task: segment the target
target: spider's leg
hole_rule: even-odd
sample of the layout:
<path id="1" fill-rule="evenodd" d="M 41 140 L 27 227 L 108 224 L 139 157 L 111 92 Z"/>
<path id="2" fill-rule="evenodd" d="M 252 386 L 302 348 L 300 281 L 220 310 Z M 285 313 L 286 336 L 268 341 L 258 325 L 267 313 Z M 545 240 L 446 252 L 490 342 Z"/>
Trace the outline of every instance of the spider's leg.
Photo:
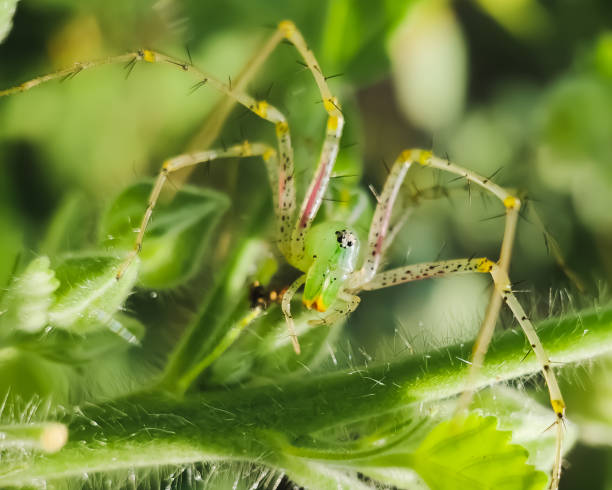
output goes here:
<path id="1" fill-rule="evenodd" d="M 382 251 L 382 255 L 384 255 L 395 239 L 414 211 L 414 208 L 409 207 L 405 209 L 397 220 L 393 224 L 389 226 L 387 236 L 384 242 Z"/>
<path id="2" fill-rule="evenodd" d="M 396 199 L 407 172 L 413 162 L 423 160 L 429 157 L 430 152 L 408 150 L 401 153 L 395 161 L 385 183 L 373 216 L 368 237 L 365 262 L 361 268 L 352 275 L 347 282 L 346 289 L 355 289 L 371 280 L 377 272 L 388 240 L 391 216 Z"/>
<path id="3" fill-rule="evenodd" d="M 504 231 L 499 259 L 497 263 L 498 267 L 507 275 L 509 268 L 521 203 L 519 199 L 487 178 L 481 176 L 474 172 L 456 165 L 446 159 L 442 159 L 422 150 L 412 150 L 429 154 L 426 158 L 418 160 L 421 165 L 445 171 L 460 176 L 486 190 L 498 198 L 504 206 L 506 215 Z M 494 292 L 491 297 L 474 348 L 471 361 L 470 376 L 471 383 L 467 386 L 473 386 L 475 382 L 492 338 L 495 326 L 502 304 L 501 296 Z M 468 389 L 464 393 L 459 402 L 459 410 L 464 410 L 469 405 L 474 390 Z"/>
<path id="4" fill-rule="evenodd" d="M 507 275 L 515 235 L 520 206 L 520 200 L 501 187 L 487 179 L 471 171 L 458 166 L 447 160 L 440 159 L 427 150 L 413 149 L 402 152 L 396 161 L 385 184 L 370 227 L 365 264 L 349 280 L 347 289 L 356 289 L 372 280 L 378 271 L 383 252 L 393 206 L 410 162 L 416 162 L 423 166 L 435 168 L 458 175 L 494 194 L 503 204 L 506 210 L 505 228 L 498 265 Z M 491 297 L 473 352 L 470 379 L 474 382 L 492 337 L 495 325 L 502 303 L 500 296 L 494 293 Z M 467 389 L 460 401 L 460 407 L 468 407 L 473 392 Z"/>
<path id="5" fill-rule="evenodd" d="M 277 177 L 276 150 L 268 145 L 261 143 L 250 143 L 246 141 L 241 144 L 232 146 L 225 149 L 215 149 L 182 154 L 166 160 L 162 166 L 149 197 L 147 207 L 142 219 L 133 248 L 119 268 L 115 278 L 120 279 L 134 259 L 140 253 L 145 232 L 153 211 L 166 181 L 170 174 L 184 168 L 193 166 L 202 163 L 208 163 L 220 159 L 234 157 L 242 157 L 261 156 L 266 164 L 273 191 L 276 190 L 275 181 Z M 278 199 L 274 191 L 275 203 Z M 282 223 L 279 218 L 278 223 Z"/>
<path id="6" fill-rule="evenodd" d="M 229 97 L 222 97 L 215 105 L 206 117 L 204 123 L 187 145 L 187 151 L 209 149 L 218 137 L 228 117 L 235 106 L 236 100 Z M 232 77 L 232 88 L 236 91 L 242 92 L 254 78 L 270 55 L 283 38 L 282 32 L 277 28 L 274 33 L 267 40 L 263 46 L 256 48 L 255 55 L 250 58 L 236 77 Z M 175 175 L 173 181 L 175 187 L 168 190 L 169 197 L 187 180 L 193 168 L 189 168 Z"/>
<path id="7" fill-rule="evenodd" d="M 548 387 L 551 405 L 557 417 L 555 421 L 557 433 L 554 459 L 549 489 L 557 489 L 560 481 L 562 466 L 563 423 L 566 407 L 558 383 L 556 376 L 551 366 L 551 362 L 531 322 L 511 289 L 511 283 L 506 271 L 496 264 L 492 263 L 490 272 L 495 282 L 496 289 L 510 309 L 521 326 L 540 365 Z"/>
<path id="8" fill-rule="evenodd" d="M 38 77 L 12 88 L 0 91 L 0 96 L 23 92 L 49 81 L 76 75 L 82 71 L 104 65 L 120 63 L 132 63 L 140 61 L 165 64 L 196 76 L 198 85 L 209 85 L 265 120 L 274 124 L 276 128 L 280 160 L 276 174 L 278 205 L 276 209 L 277 217 L 286 222 L 279 238 L 279 247 L 287 259 L 291 258 L 292 223 L 295 207 L 295 188 L 293 180 L 294 173 L 293 166 L 293 153 L 288 123 L 284 115 L 274 106 L 263 100 L 257 100 L 235 87 L 229 86 L 211 75 L 197 68 L 191 63 L 154 51 L 146 49 L 142 49 L 137 51 L 118 56 L 106 58 L 95 61 L 77 63 L 71 67 Z M 286 34 L 286 29 L 279 27 L 278 31 L 271 41 L 272 49 Z"/>
<path id="9" fill-rule="evenodd" d="M 293 44 L 302 57 L 313 76 L 320 92 L 324 108 L 328 114 L 326 133 L 318 163 L 315 173 L 304 198 L 293 233 L 292 264 L 301 269 L 304 258 L 306 235 L 320 207 L 325 192 L 329 183 L 331 172 L 335 163 L 344 124 L 344 118 L 337 98 L 332 95 L 326 80 L 313 53 L 308 47 L 303 37 L 292 21 L 283 21 L 279 23 L 279 28 L 287 40 Z"/>
<path id="10" fill-rule="evenodd" d="M 489 179 L 478 174 L 472 171 L 459 166 L 445 159 L 440 158 L 425 150 L 411 150 L 423 154 L 427 154 L 427 158 L 417 159 L 413 160 L 423 166 L 437 169 L 451 173 L 460 176 L 486 190 L 498 198 L 504 206 L 506 210 L 506 221 L 504 235 L 502 243 L 498 265 L 507 272 L 511 257 L 519 212 L 521 204 L 520 200 L 505 189 L 496 184 Z"/>
<path id="11" fill-rule="evenodd" d="M 561 472 L 563 429 L 562 424 L 565 412 L 565 404 L 554 372 L 551 367 L 551 362 L 531 322 L 512 291 L 510 281 L 507 274 L 501 266 L 485 258 L 451 260 L 419 264 L 395 268 L 375 275 L 373 279 L 367 283 L 360 286 L 355 292 L 363 290 L 376 290 L 408 282 L 469 272 L 476 273 L 490 273 L 495 285 L 494 298 L 499 298 L 500 303 L 506 303 L 519 323 L 525 334 L 540 366 L 548 388 L 551 405 L 556 415 L 557 432 L 554 463 L 550 488 L 557 488 Z M 470 376 L 468 383 L 470 393 L 474 388 L 476 380 Z M 476 346 L 481 339 L 477 339 L 474 350 L 478 350 Z M 470 369 L 470 375 L 474 370 Z"/>
<path id="12" fill-rule="evenodd" d="M 69 67 L 44 75 L 37 77 L 10 88 L 2 90 L 0 90 L 0 97 L 7 96 L 27 91 L 37 86 L 47 82 L 59 79 L 68 79 L 73 77 L 82 71 L 110 64 L 131 63 L 145 59 L 146 50 L 129 53 L 122 55 L 84 62 L 78 62 Z"/>
<path id="13" fill-rule="evenodd" d="M 359 305 L 361 300 L 360 297 L 343 291 L 340 291 L 337 298 L 341 301 L 335 303 L 333 308 L 320 318 L 315 320 L 310 320 L 308 323 L 312 325 L 331 325 L 350 315 Z"/>
<path id="14" fill-rule="evenodd" d="M 376 276 L 383 252 L 393 205 L 406 172 L 411 162 L 418 162 L 421 166 L 431 167 L 458 175 L 483 188 L 497 197 L 505 207 L 506 213 L 505 225 L 499 260 L 489 272 L 495 269 L 497 277 L 507 277 L 521 203 L 519 199 L 486 178 L 433 155 L 430 151 L 416 149 L 403 151 L 396 161 L 385 185 L 374 215 L 369 234 L 366 260 L 361 270 L 355 272 L 347 282 L 347 289 L 352 293 L 376 284 L 380 287 L 392 277 L 394 272 L 398 274 L 407 268 L 399 268 Z M 489 346 L 502 303 L 505 298 L 500 291 L 499 281 L 496 279 L 496 289 L 491 296 L 484 319 L 474 346 L 468 382 L 468 386 L 475 386 L 478 374 Z M 563 417 L 564 407 L 554 375 L 547 378 L 553 408 L 561 421 Z M 551 488 L 557 487 L 561 468 L 561 429 L 558 429 L 557 455 L 553 472 Z M 530 323 L 526 323 L 521 319 L 527 315 L 516 313 L 516 308 L 521 306 L 512 294 L 513 311 L 519 320 L 529 339 L 536 334 Z M 459 411 L 468 407 L 473 394 L 473 389 L 468 388 L 461 397 L 459 404 Z M 541 354 L 539 361 L 544 371 L 551 372 L 544 352 L 538 340 L 535 344 L 540 346 Z M 397 282 L 405 282 L 409 280 L 407 276 L 400 276 Z M 528 329 L 532 331 L 533 335 L 527 334 Z"/>
<path id="15" fill-rule="evenodd" d="M 235 99 L 223 97 L 215 106 L 211 111 L 204 124 L 197 133 L 190 141 L 188 145 L 188 150 L 203 149 L 207 149 L 217 138 L 226 120 L 236 103 Z M 232 77 L 232 88 L 237 91 L 243 92 L 253 79 L 274 50 L 283 38 L 283 33 L 277 28 L 273 34 L 267 40 L 263 46 L 257 48 L 254 56 L 250 58 L 236 78 Z"/>
<path id="16" fill-rule="evenodd" d="M 292 298 L 296 293 L 299 288 L 303 285 L 306 279 L 306 275 L 304 274 L 297 278 L 283 294 L 281 305 L 295 353 L 300 355 L 300 347 L 295 329 L 290 307 Z"/>

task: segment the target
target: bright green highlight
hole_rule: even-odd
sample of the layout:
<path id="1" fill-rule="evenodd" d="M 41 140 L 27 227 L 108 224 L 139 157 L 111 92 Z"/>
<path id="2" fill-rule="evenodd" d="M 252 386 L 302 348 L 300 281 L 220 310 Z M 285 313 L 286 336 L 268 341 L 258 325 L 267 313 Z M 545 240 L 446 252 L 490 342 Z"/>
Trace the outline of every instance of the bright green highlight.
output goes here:
<path id="1" fill-rule="evenodd" d="M 341 223 L 337 222 L 325 222 L 313 227 L 308 234 L 306 241 L 306 258 L 313 260 L 307 271 L 306 282 L 304 288 L 303 301 L 306 306 L 323 312 L 336 301 L 339 291 L 350 273 L 356 269 L 359 252 L 359 241 L 357 234 Z"/>

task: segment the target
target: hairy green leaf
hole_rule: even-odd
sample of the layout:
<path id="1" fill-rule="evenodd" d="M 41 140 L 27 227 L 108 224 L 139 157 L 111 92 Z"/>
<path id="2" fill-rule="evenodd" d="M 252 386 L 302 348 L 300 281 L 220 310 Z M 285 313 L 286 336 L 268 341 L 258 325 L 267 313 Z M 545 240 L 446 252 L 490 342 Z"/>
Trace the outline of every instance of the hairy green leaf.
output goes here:
<path id="1" fill-rule="evenodd" d="M 461 419 L 459 418 L 443 422 L 433 429 L 412 457 L 415 469 L 428 484 L 432 490 L 449 490 L 459 488 L 489 488 L 514 490 L 521 489 L 542 490 L 547 480 L 546 474 L 536 470 L 533 466 L 526 464 L 528 453 L 523 447 L 510 443 L 511 432 L 497 430 L 497 418 L 471 415 Z"/>
<path id="2" fill-rule="evenodd" d="M 115 330 L 122 336 L 123 332 L 115 326 L 112 316 L 123 304 L 133 288 L 137 276 L 138 262 L 133 263 L 121 280 L 116 279 L 117 269 L 122 262 L 123 258 L 109 255 L 103 255 L 95 254 L 78 254 L 66 256 L 56 268 L 55 273 L 60 285 L 55 293 L 55 301 L 49 310 L 48 319 L 50 326 L 71 331 L 75 333 L 81 333 L 108 328 Z"/>

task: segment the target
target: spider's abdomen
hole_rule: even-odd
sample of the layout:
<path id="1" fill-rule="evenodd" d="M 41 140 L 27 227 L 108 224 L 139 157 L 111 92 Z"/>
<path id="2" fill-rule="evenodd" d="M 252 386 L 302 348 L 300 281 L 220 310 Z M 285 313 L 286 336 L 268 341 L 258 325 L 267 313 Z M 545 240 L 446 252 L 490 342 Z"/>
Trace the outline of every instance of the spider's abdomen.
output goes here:
<path id="1" fill-rule="evenodd" d="M 313 308 L 319 311 L 324 311 L 335 301 L 342 286 L 348 277 L 356 268 L 359 254 L 359 240 L 356 233 L 340 223 L 332 222 L 326 222 L 315 226 L 311 229 L 306 239 L 306 254 L 312 261 L 306 272 L 306 279 L 303 296 L 303 302 L 309 308 Z"/>

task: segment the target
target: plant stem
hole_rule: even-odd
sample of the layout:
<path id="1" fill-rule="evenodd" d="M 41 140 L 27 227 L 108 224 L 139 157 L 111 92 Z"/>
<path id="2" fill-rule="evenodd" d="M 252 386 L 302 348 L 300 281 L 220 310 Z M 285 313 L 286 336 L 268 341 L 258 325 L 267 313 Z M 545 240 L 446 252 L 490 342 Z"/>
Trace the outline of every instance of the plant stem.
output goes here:
<path id="1" fill-rule="evenodd" d="M 235 242 L 229 259 L 218 275 L 213 287 L 203 302 L 197 315 L 187 328 L 180 340 L 169 355 L 167 364 L 158 386 L 164 390 L 179 395 L 184 394 L 199 374 L 227 349 L 237 337 L 227 333 L 233 321 L 243 317 L 236 314 L 243 313 L 247 305 L 246 294 L 248 281 L 254 272 L 253 265 L 260 262 L 268 254 L 268 250 L 261 240 L 247 237 L 257 237 L 261 227 L 265 225 L 265 215 L 268 211 L 267 206 L 260 201 L 253 204 L 254 211 L 250 214 L 250 224 L 248 229 L 243 230 L 243 236 Z"/>
<path id="2" fill-rule="evenodd" d="M 23 485 L 31 482 L 91 472 L 219 459 L 256 460 L 273 465 L 289 455 L 280 454 L 282 446 L 278 440 L 291 440 L 327 428 L 402 408 L 414 402 L 425 402 L 450 397 L 465 389 L 468 365 L 462 360 L 469 356 L 471 345 L 449 347 L 426 355 L 419 355 L 361 370 L 340 371 L 324 375 L 313 375 L 285 383 L 181 397 L 170 396 L 158 391 L 137 394 L 100 405 L 80 408 L 78 414 L 62 421 L 69 424 L 70 442 L 58 453 L 41 455 L 14 463 L 7 461 L 0 473 L 0 485 Z M 538 333 L 553 362 L 566 363 L 587 360 L 612 350 L 612 308 L 600 312 L 591 311 L 541 323 Z M 484 363 L 478 387 L 538 372 L 539 368 L 533 355 L 525 357 L 527 346 L 523 336 L 514 331 L 508 331 L 494 339 Z M 571 419 L 571 406 L 567 412 Z"/>

